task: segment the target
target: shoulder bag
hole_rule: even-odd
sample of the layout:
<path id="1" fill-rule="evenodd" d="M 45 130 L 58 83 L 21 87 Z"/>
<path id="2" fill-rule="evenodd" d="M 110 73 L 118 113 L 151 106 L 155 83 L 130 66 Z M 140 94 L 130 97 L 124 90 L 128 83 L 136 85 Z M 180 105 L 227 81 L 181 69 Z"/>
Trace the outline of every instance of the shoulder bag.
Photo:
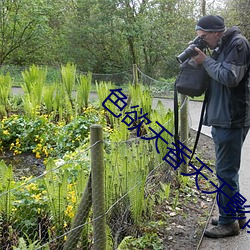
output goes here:
<path id="1" fill-rule="evenodd" d="M 192 97 L 197 96 L 201 96 L 205 91 L 207 87 L 207 82 L 209 78 L 207 73 L 204 68 L 203 65 L 199 65 L 191 58 L 181 64 L 180 68 L 180 72 L 176 80 L 175 85 L 177 92 L 181 93 L 181 94 L 190 96 Z"/>

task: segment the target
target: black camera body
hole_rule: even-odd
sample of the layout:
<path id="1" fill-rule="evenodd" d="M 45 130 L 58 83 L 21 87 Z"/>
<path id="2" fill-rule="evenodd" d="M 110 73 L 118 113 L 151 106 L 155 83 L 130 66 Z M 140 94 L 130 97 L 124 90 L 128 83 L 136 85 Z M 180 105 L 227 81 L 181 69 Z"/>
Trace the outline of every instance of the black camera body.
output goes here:
<path id="1" fill-rule="evenodd" d="M 196 55 L 198 55 L 199 54 L 195 51 L 195 47 L 199 48 L 201 50 L 206 49 L 208 45 L 207 44 L 201 37 L 197 36 L 190 44 L 181 54 L 177 56 L 177 59 L 179 63 L 182 63 L 187 60 L 187 59 Z"/>

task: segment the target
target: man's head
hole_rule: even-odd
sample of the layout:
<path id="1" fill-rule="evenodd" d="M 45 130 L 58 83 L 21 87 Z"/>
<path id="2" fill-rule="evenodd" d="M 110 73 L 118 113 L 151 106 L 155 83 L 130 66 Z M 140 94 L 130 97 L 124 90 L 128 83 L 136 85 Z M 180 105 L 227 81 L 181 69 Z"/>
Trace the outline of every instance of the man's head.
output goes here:
<path id="1" fill-rule="evenodd" d="M 198 22 L 195 28 L 196 31 L 198 36 L 204 39 L 204 41 L 208 43 L 209 48 L 213 49 L 217 47 L 218 45 L 218 43 L 223 35 L 225 30 L 224 19 L 221 17 L 219 16 L 209 15 L 207 16 L 203 16 Z"/>

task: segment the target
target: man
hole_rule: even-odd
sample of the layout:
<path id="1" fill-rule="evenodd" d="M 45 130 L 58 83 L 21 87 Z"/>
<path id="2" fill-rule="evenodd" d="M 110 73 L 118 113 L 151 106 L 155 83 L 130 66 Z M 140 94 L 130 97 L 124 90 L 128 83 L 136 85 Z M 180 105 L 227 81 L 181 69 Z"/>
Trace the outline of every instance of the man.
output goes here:
<path id="1" fill-rule="evenodd" d="M 204 125 L 212 126 L 212 136 L 215 144 L 216 160 L 216 173 L 218 177 L 220 186 L 223 192 L 219 192 L 219 198 L 218 202 L 219 210 L 219 219 L 212 219 L 212 224 L 215 226 L 205 231 L 206 237 L 218 238 L 235 235 L 239 235 L 239 229 L 245 225 L 246 221 L 243 204 L 236 199 L 239 195 L 239 173 L 242 146 L 249 129 L 250 123 L 250 79 L 249 75 L 250 53 L 250 49 L 248 41 L 241 34 L 240 30 L 235 26 L 225 31 L 224 19 L 219 16 L 209 15 L 201 18 L 198 22 L 195 28 L 197 35 L 204 39 L 207 43 L 209 48 L 213 50 L 211 58 L 197 48 L 198 55 L 192 58 L 199 64 L 203 64 L 204 67 L 211 79 L 209 84 L 207 105 L 204 120 Z M 237 205 L 237 209 L 230 210 L 227 203 L 234 200 Z M 234 217 L 239 218 L 237 221 Z"/>

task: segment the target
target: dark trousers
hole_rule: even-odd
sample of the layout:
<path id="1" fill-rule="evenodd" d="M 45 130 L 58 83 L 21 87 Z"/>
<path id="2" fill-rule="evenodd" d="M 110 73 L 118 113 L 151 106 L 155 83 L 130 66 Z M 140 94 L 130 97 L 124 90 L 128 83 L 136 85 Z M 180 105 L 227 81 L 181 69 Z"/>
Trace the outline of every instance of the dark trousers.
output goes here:
<path id="1" fill-rule="evenodd" d="M 212 127 L 212 134 L 213 140 L 215 144 L 216 162 L 216 173 L 221 179 L 219 179 L 219 184 L 223 192 L 219 192 L 218 206 L 219 208 L 219 224 L 231 224 L 236 220 L 232 218 L 238 215 L 237 213 L 232 211 L 229 212 L 226 208 L 228 203 L 239 190 L 239 173 L 241 158 L 241 154 L 242 146 L 248 132 L 249 127 L 229 129 L 218 127 Z M 241 210 L 243 209 L 240 205 L 237 209 Z M 228 185 L 224 185 L 226 181 Z"/>

